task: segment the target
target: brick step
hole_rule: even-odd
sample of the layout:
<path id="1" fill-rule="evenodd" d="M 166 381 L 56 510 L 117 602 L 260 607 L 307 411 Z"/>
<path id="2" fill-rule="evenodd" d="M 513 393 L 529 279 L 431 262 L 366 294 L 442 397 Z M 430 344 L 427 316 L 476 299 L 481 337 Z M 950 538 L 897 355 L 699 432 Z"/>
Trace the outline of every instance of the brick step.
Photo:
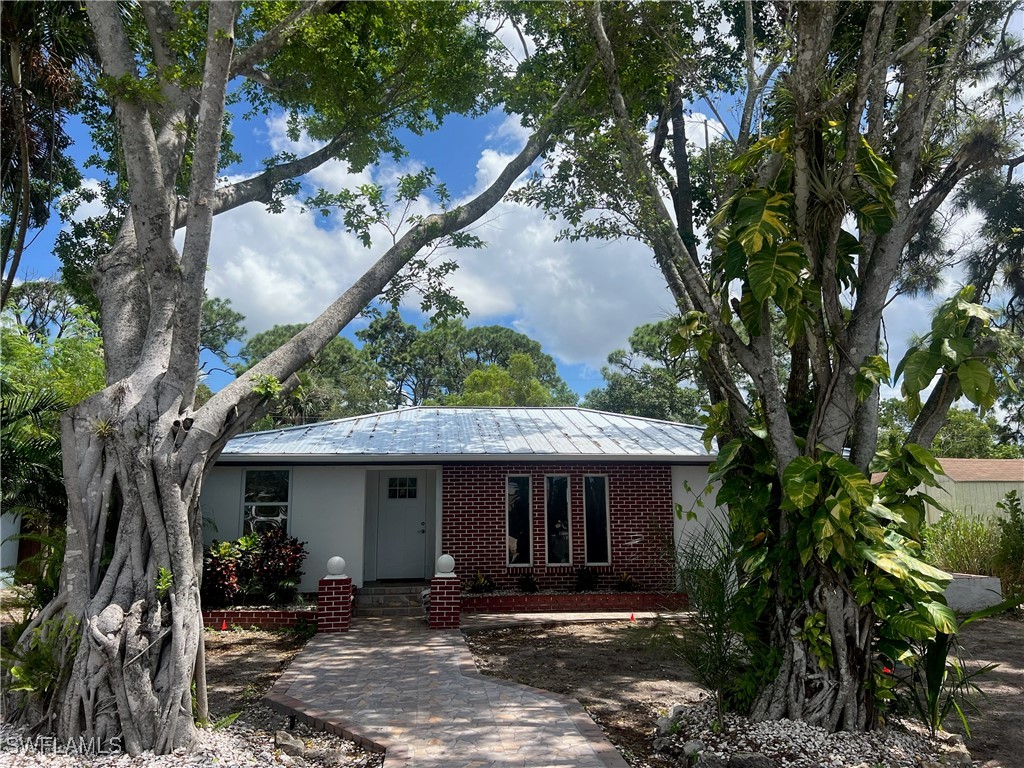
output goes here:
<path id="1" fill-rule="evenodd" d="M 421 617 L 425 614 L 422 606 L 412 607 L 367 607 L 356 605 L 354 608 L 354 616 L 359 617 L 387 617 L 391 616 L 404 617 Z"/>
<path id="2" fill-rule="evenodd" d="M 413 594 L 373 594 L 367 595 L 361 592 L 354 600 L 355 606 L 360 607 L 420 607 L 422 604 L 419 593 Z"/>
<path id="3" fill-rule="evenodd" d="M 429 583 L 410 583 L 388 584 L 373 583 L 372 582 L 358 589 L 357 595 L 415 595 L 418 597 L 423 590 L 429 587 Z"/>

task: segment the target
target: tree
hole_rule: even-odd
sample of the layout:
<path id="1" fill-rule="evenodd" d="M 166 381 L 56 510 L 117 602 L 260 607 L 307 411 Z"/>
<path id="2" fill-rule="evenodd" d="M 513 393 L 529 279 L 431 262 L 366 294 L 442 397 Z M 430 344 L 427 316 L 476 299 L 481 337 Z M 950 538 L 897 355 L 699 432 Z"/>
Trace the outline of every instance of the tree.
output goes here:
<path id="1" fill-rule="evenodd" d="M 387 385 L 382 372 L 363 350 L 358 349 L 348 339 L 339 336 L 331 340 L 312 361 L 298 372 L 299 384 L 286 396 L 279 398 L 272 411 L 253 425 L 253 429 L 265 429 L 365 414 L 386 408 Z M 241 349 L 239 356 L 245 363 L 236 366 L 236 373 L 240 375 L 285 343 L 304 328 L 305 324 L 275 326 L 250 338 Z"/>
<path id="2" fill-rule="evenodd" d="M 509 368 L 514 354 L 525 354 L 532 362 L 537 380 L 550 393 L 551 403 L 557 405 L 574 405 L 577 397 L 559 375 L 554 360 L 543 351 L 539 342 L 511 329 L 494 325 L 466 328 L 459 319 L 450 319 L 421 331 L 414 325 L 404 322 L 395 309 L 373 319 L 367 328 L 357 332 L 356 336 L 364 343 L 364 348 L 376 361 L 386 376 L 392 391 L 390 399 L 392 407 L 421 404 L 428 401 L 445 401 L 448 397 L 462 394 L 465 380 L 474 372 L 490 366 Z"/>
<path id="3" fill-rule="evenodd" d="M 615 350 L 607 356 L 609 365 L 601 368 L 606 386 L 589 391 L 583 400 L 586 407 L 613 412 L 685 423 L 699 423 L 702 410 L 702 397 L 696 389 L 681 385 L 685 381 L 694 381 L 698 376 L 695 361 L 672 351 L 671 339 L 679 321 L 670 319 L 658 323 L 641 325 L 629 337 L 630 350 Z"/>
<path id="4" fill-rule="evenodd" d="M 933 440 L 932 448 L 936 456 L 948 458 L 1024 458 L 1024 449 L 1018 444 L 1000 439 L 1000 426 L 995 417 L 989 414 L 982 418 L 973 410 L 953 407 L 949 409 L 945 422 Z M 891 398 L 880 403 L 879 450 L 897 452 L 906 441 L 913 422 L 909 417 L 906 404 L 903 400 Z"/>
<path id="5" fill-rule="evenodd" d="M 606 366 L 601 370 L 606 386 L 592 390 L 584 396 L 583 405 L 588 408 L 649 418 L 692 424 L 699 423 L 703 410 L 700 393 L 692 387 L 681 387 L 666 369 L 644 364 L 638 370 L 626 372 Z"/>
<path id="6" fill-rule="evenodd" d="M 83 308 L 61 303 L 59 311 L 41 310 L 36 315 L 25 312 L 20 298 L 2 314 L 2 333 L 0 339 L 0 369 L 6 382 L 23 392 L 48 393 L 71 407 L 104 388 L 103 346 L 99 327 Z"/>
<path id="7" fill-rule="evenodd" d="M 10 2 L 6 4 L 0 25 L 2 45 L 0 92 L 2 136 L 0 155 L 0 212 L 5 217 L 0 232 L 0 310 L 7 305 L 24 250 L 29 229 L 44 227 L 50 215 L 52 201 L 63 192 L 77 188 L 81 180 L 77 169 L 65 153 L 71 143 L 63 124 L 65 114 L 77 101 L 80 85 L 76 67 L 89 53 L 88 29 L 84 12 L 78 4 L 47 0 L 43 2 Z"/>
<path id="8" fill-rule="evenodd" d="M 512 353 L 507 368 L 497 364 L 490 364 L 472 371 L 463 382 L 461 393 L 447 396 L 443 400 L 443 405 L 456 406 L 487 406 L 491 407 L 510 406 L 531 406 L 536 407 L 550 405 L 552 395 L 536 377 L 537 368 L 530 356 L 522 353 Z"/>
<path id="9" fill-rule="evenodd" d="M 892 292 L 912 266 L 912 244 L 960 182 L 1009 160 L 1013 126 L 1003 115 L 1005 81 L 970 93 L 976 67 L 993 57 L 1021 59 L 1021 49 L 1001 33 L 1011 3 L 859 3 L 807 2 L 781 5 L 745 3 L 714 6 L 586 5 L 586 37 L 573 8 L 534 14 L 528 19 L 550 32 L 542 51 L 545 76 L 579 67 L 595 50 L 604 82 L 582 98 L 569 139 L 553 155 L 527 197 L 568 217 L 573 237 L 633 236 L 648 244 L 683 317 L 676 343 L 699 354 L 701 381 L 712 399 L 710 435 L 720 438 L 717 472 L 743 569 L 741 626 L 755 656 L 738 689 L 757 719 L 790 717 L 834 729 L 865 729 L 875 724 L 877 654 L 900 655 L 911 635 L 923 640 L 956 631 L 955 619 L 941 598 L 946 577 L 917 559 L 921 509 L 909 491 L 939 468 L 927 451 L 949 405 L 962 395 L 983 409 L 993 405 L 996 384 L 988 368 L 997 347 L 992 315 L 974 303 L 973 289 L 960 291 L 940 307 L 929 334 L 895 369 L 915 420 L 906 447 L 874 465 L 890 471 L 878 489 L 867 475 L 876 453 L 879 385 L 890 377 L 880 346 L 883 313 Z M 720 163 L 722 144 L 697 154 L 686 133 L 685 105 L 716 108 L 711 96 L 738 87 L 738 121 L 723 121 L 729 162 Z M 700 210 L 692 168 L 705 163 L 714 217 Z M 712 69 L 723 58 L 740 62 L 733 80 Z M 778 326 L 786 340 L 785 361 L 779 360 L 772 340 Z M 748 375 L 753 389 L 746 394 L 731 371 L 735 364 Z M 728 47 L 721 59 L 709 53 L 712 46 Z M 937 378 L 924 404 L 919 396 Z"/>
<path id="10" fill-rule="evenodd" d="M 54 728 L 62 742 L 85 734 L 105 746 L 117 737 L 128 752 L 166 752 L 195 743 L 194 716 L 207 716 L 201 693 L 194 713 L 189 683 L 202 674 L 199 587 L 202 558 L 202 519 L 197 503 L 205 470 L 227 442 L 299 383 L 293 374 L 312 359 L 375 297 L 408 266 L 429 280 L 431 267 L 417 257 L 422 247 L 453 236 L 485 214 L 543 151 L 562 107 L 577 89 L 567 85 L 534 124 L 533 134 L 491 185 L 470 200 L 417 219 L 348 290 L 299 333 L 197 408 L 203 290 L 215 215 L 248 203 L 261 202 L 273 208 L 296 189 L 296 180 L 330 158 L 342 158 L 358 169 L 384 152 L 401 153 L 398 130 L 426 131 L 452 112 L 470 112 L 483 105 L 478 95 L 499 84 L 486 35 L 469 17 L 470 8 L 461 4 L 263 3 L 244 8 L 231 1 L 197 5 L 153 1 L 127 7 L 105 1 L 86 4 L 103 71 L 92 87 L 96 102 L 109 104 L 111 119 L 96 122 L 98 149 L 110 153 L 106 166 L 124 173 L 110 186 L 125 198 L 124 215 L 109 245 L 95 240 L 93 273 L 102 329 L 106 387 L 67 411 L 62 421 L 62 450 L 68 499 L 68 538 L 59 591 L 18 642 L 24 647 L 38 627 L 52 631 L 56 666 L 70 673 L 40 697 L 8 690 L 13 719 Z M 231 84 L 241 79 L 240 94 L 256 111 L 285 107 L 295 128 L 322 144 L 305 156 L 277 155 L 257 175 L 217 187 Z M 108 529 L 114 531 L 110 559 L 102 558 Z M 181 250 L 173 239 L 179 228 L 186 230 Z"/>
<path id="11" fill-rule="evenodd" d="M 231 308 L 231 300 L 207 297 L 203 300 L 200 333 L 200 349 L 211 354 L 225 366 L 235 357 L 227 350 L 232 343 L 239 342 L 246 336 L 246 329 L 242 324 L 246 318 Z M 205 361 L 200 361 L 200 372 L 209 373 Z"/>

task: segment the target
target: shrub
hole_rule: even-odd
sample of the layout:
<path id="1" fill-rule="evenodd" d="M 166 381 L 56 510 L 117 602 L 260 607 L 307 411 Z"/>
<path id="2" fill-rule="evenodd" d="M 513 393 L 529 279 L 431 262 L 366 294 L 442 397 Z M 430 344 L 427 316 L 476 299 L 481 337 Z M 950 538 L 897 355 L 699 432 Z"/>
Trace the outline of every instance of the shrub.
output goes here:
<path id="1" fill-rule="evenodd" d="M 588 567 L 584 566 L 576 570 L 575 591 L 580 592 L 593 591 L 599 588 L 599 574 L 595 571 Z"/>
<path id="2" fill-rule="evenodd" d="M 614 587 L 616 591 L 625 592 L 635 592 L 639 590 L 639 586 L 633 576 L 626 572 L 622 572 L 618 577 Z"/>
<path id="3" fill-rule="evenodd" d="M 999 533 L 998 545 L 995 558 L 995 570 L 1001 581 L 1004 596 L 1024 596 L 1024 511 L 1019 497 L 1016 491 L 1010 491 L 1002 502 L 997 503 L 997 507 L 1005 513 L 1007 517 L 998 519 Z"/>
<path id="4" fill-rule="evenodd" d="M 58 691 L 71 672 L 70 666 L 62 663 L 62 658 L 74 658 L 80 639 L 77 622 L 71 615 L 62 619 L 58 616 L 42 622 L 29 632 L 23 643 L 10 649 L 4 649 L 2 656 L 3 669 L 8 678 L 6 682 L 9 691 L 24 693 L 30 704 L 38 709 L 39 713 L 47 711 L 54 693 Z"/>
<path id="5" fill-rule="evenodd" d="M 530 574 L 525 574 L 520 576 L 517 582 L 518 589 L 525 593 L 532 594 L 539 591 L 539 587 L 534 577 Z"/>
<path id="6" fill-rule="evenodd" d="M 477 570 L 475 577 L 464 585 L 466 591 L 477 594 L 488 593 L 494 592 L 496 588 L 496 584 L 493 578 Z"/>
<path id="7" fill-rule="evenodd" d="M 679 653 L 694 672 L 697 683 L 712 695 L 717 710 L 718 722 L 722 722 L 728 698 L 742 699 L 742 692 L 737 683 L 746 655 L 742 640 L 735 627 L 738 598 L 737 589 L 737 554 L 730 544 L 729 532 L 716 517 L 707 527 L 682 538 L 675 553 L 680 587 L 687 593 L 692 611 L 691 623 L 680 639 Z"/>
<path id="8" fill-rule="evenodd" d="M 254 604 L 259 603 L 286 604 L 295 598 L 302 573 L 302 564 L 307 554 L 303 543 L 279 527 L 260 534 L 248 534 L 233 542 L 214 542 L 206 551 L 202 588 L 202 600 L 207 606 L 218 607 L 234 604 Z"/>
<path id="9" fill-rule="evenodd" d="M 202 602 L 209 607 L 221 607 L 234 604 L 240 592 L 237 569 L 237 548 L 230 542 L 220 542 L 214 541 L 206 551 L 201 594 Z"/>
<path id="10" fill-rule="evenodd" d="M 299 584 L 303 573 L 302 566 L 307 553 L 302 542 L 290 535 L 283 528 L 273 528 L 259 535 L 259 545 L 246 564 L 250 570 L 242 573 L 243 584 L 247 581 L 249 586 L 246 591 L 252 593 L 258 599 L 275 605 L 288 603 L 296 597 Z"/>
<path id="11" fill-rule="evenodd" d="M 946 571 L 995 576 L 995 562 L 999 546 L 999 532 L 994 520 L 969 515 L 959 510 L 944 512 L 937 523 L 924 529 L 924 556 L 927 561 Z"/>

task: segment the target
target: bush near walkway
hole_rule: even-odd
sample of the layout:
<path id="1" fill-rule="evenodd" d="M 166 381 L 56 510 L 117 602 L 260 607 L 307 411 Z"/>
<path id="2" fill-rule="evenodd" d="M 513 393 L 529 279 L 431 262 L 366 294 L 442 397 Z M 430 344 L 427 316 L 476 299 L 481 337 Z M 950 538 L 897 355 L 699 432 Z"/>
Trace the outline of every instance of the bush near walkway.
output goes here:
<path id="1" fill-rule="evenodd" d="M 213 542 L 205 552 L 202 588 L 202 602 L 205 607 L 219 607 L 244 604 L 261 604 L 282 605 L 294 601 L 303 572 L 302 568 L 307 552 L 303 543 L 279 527 L 260 533 L 247 534 L 232 542 Z"/>

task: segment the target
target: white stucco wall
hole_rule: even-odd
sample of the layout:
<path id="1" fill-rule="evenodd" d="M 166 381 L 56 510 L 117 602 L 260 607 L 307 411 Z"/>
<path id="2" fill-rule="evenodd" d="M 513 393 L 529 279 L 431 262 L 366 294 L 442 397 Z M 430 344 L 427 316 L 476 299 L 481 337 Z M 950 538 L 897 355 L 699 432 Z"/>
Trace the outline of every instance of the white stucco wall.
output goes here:
<path id="1" fill-rule="evenodd" d="M 213 540 L 228 541 L 236 539 L 241 535 L 242 515 L 241 500 L 243 476 L 243 470 L 238 467 L 215 467 L 208 472 L 204 481 L 200 499 L 201 512 L 204 520 L 204 544 L 209 545 Z"/>
<path id="2" fill-rule="evenodd" d="M 299 589 L 303 592 L 315 592 L 320 578 L 326 574 L 326 561 L 337 554 L 344 557 L 347 563 L 346 572 L 359 587 L 363 582 L 363 551 L 365 508 L 365 469 L 360 467 L 292 467 L 290 479 L 289 533 L 305 543 L 308 554 L 303 568 L 304 573 Z M 201 497 L 202 514 L 213 523 L 204 527 L 204 540 L 234 540 L 242 534 L 242 498 L 244 469 L 240 467 L 214 467 L 205 480 Z"/>
<path id="3" fill-rule="evenodd" d="M 708 466 L 674 466 L 672 470 L 673 502 L 681 507 L 682 517 L 676 517 L 674 525 L 674 540 L 678 543 L 684 535 L 695 530 L 703 529 L 716 511 L 714 501 L 717 488 L 708 489 Z M 692 510 L 695 517 L 692 521 L 687 519 L 687 513 Z M 698 498 L 703 506 L 696 505 Z"/>
<path id="4" fill-rule="evenodd" d="M 346 560 L 346 574 L 352 577 L 357 586 L 363 586 L 364 561 L 363 556 L 365 510 L 365 469 L 356 467 L 296 467 L 292 469 L 289 531 L 304 543 L 308 552 L 300 592 L 316 592 L 318 580 L 326 574 L 326 563 L 329 558 L 338 555 Z"/>

